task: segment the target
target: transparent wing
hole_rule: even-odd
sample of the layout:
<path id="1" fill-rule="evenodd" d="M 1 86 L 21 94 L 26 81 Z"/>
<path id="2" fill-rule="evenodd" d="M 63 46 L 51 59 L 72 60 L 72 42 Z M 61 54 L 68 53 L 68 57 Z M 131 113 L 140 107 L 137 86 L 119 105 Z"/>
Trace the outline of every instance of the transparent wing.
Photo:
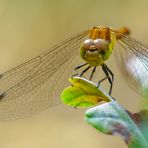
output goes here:
<path id="1" fill-rule="evenodd" d="M 60 70 L 65 64 L 66 66 L 68 62 L 70 66 L 72 64 L 67 61 L 73 60 L 76 55 L 79 55 L 79 47 L 82 41 L 89 32 L 89 30 L 78 34 L 50 49 L 44 53 L 33 59 L 1 75 L 0 82 L 0 89 L 1 93 L 0 100 L 1 98 L 0 109 L 0 120 L 7 120 L 21 118 L 32 115 L 41 111 L 51 106 L 59 103 L 59 98 L 49 98 L 50 92 L 52 89 L 52 85 L 54 84 L 54 80 L 57 79 L 57 75 L 63 76 L 66 71 L 66 70 L 61 73 L 60 74 Z"/>
<path id="2" fill-rule="evenodd" d="M 52 106 L 60 104 L 60 95 L 63 89 L 67 86 L 69 86 L 68 78 L 72 75 L 74 67 L 79 63 L 81 63 L 81 59 L 82 60 L 78 54 L 77 56 L 70 59 L 65 63 L 49 78 L 44 82 L 37 86 L 36 88 L 29 92 L 16 98 L 6 101 L 1 102 L 0 107 L 0 120 L 11 120 L 18 119 L 26 117 L 31 116 L 40 112 Z"/>
<path id="3" fill-rule="evenodd" d="M 125 79 L 131 88 L 146 98 L 148 98 L 148 47 L 140 42 L 126 35 L 122 35 L 121 38 L 122 39 L 117 40 L 117 46 L 119 46 L 115 49 L 115 53 L 116 57 L 114 58 L 118 61 L 116 61 L 119 66 L 119 68 Z"/>

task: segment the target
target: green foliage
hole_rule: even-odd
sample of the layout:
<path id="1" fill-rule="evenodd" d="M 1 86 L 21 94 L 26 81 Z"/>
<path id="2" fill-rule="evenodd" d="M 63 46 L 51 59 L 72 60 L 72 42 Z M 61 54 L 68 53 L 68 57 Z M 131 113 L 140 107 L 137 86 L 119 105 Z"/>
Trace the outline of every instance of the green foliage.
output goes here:
<path id="1" fill-rule="evenodd" d="M 61 95 L 61 100 L 66 104 L 75 107 L 91 107 L 95 105 L 99 105 L 98 106 L 88 109 L 85 114 L 85 119 L 88 123 L 101 132 L 107 134 L 116 135 L 120 135 L 126 143 L 127 144 L 129 148 L 148 148 L 148 110 L 143 110 L 139 112 L 134 114 L 129 111 L 128 111 L 118 104 L 118 102 L 116 101 L 99 87 L 98 89 L 95 84 L 83 78 L 78 77 L 74 77 L 69 79 L 70 83 L 71 81 L 71 86 L 65 89 L 64 90 Z M 99 103 L 103 101 L 102 105 Z"/>
<path id="2" fill-rule="evenodd" d="M 103 104 L 93 108 L 89 109 L 85 114 L 85 120 L 94 127 L 98 130 L 106 134 L 119 135 L 120 135 L 130 148 L 147 148 L 148 146 L 148 112 L 146 111 L 141 111 L 140 113 L 134 114 L 133 114 L 128 111 L 128 112 L 119 105 L 116 101 L 111 101 L 113 102 Z"/>
<path id="3" fill-rule="evenodd" d="M 61 98 L 62 102 L 68 105 L 75 107 L 90 107 L 95 105 L 98 104 L 103 101 L 107 102 L 110 101 L 104 94 L 102 91 L 101 91 L 91 82 L 79 77 L 74 77 L 69 79 L 70 83 L 71 81 L 72 86 L 69 87 L 64 89 L 61 95 Z"/>

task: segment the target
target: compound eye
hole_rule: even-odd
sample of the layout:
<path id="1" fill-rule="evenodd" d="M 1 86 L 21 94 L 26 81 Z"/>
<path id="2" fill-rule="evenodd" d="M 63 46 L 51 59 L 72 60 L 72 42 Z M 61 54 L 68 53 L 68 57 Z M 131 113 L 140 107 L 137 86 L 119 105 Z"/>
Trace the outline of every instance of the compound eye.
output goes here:
<path id="1" fill-rule="evenodd" d="M 106 40 L 102 39 L 97 39 L 94 41 L 94 45 L 98 50 L 102 51 L 106 51 L 108 48 L 109 44 Z"/>
<path id="2" fill-rule="evenodd" d="M 82 48 L 89 49 L 91 45 L 94 45 L 94 40 L 90 39 L 88 39 L 84 41 L 82 46 L 84 47 Z"/>

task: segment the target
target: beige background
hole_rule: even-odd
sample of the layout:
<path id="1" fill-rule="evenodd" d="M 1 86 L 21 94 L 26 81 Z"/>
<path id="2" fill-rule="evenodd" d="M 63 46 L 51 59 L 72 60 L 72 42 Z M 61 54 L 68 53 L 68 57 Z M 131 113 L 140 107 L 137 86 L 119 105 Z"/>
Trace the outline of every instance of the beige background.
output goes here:
<path id="1" fill-rule="evenodd" d="M 64 39 L 78 32 L 89 28 L 96 25 L 104 25 L 116 28 L 123 26 L 131 27 L 132 36 L 144 42 L 148 42 L 148 4 L 147 0 L 80 0 L 37 0 L 0 0 L 0 71 L 1 73 L 37 55 L 46 49 Z M 84 110 L 75 110 L 64 105 L 60 105 L 49 109 L 42 113 L 31 118 L 6 122 L 0 122 L 0 148 L 79 148 L 106 148 L 110 147 L 117 148 L 125 148 L 127 147 L 120 137 L 105 135 L 97 131 L 90 126 L 83 120 Z M 113 91 L 115 92 L 113 94 L 123 106 L 132 111 L 138 111 L 141 103 L 141 97 L 136 94 L 131 90 L 130 90 L 122 79 L 120 74 L 116 66 L 112 56 L 108 63 L 116 76 L 116 80 Z"/>

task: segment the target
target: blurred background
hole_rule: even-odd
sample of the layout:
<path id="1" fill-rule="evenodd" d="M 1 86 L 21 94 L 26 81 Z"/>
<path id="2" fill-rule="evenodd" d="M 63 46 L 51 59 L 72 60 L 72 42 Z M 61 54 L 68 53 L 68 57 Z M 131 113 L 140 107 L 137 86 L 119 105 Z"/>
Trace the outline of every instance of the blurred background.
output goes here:
<path id="1" fill-rule="evenodd" d="M 0 0 L 0 73 L 2 73 L 36 56 L 52 46 L 72 35 L 94 26 L 101 25 L 110 26 L 114 28 L 119 28 L 123 26 L 126 26 L 131 29 L 132 35 L 135 38 L 143 42 L 148 43 L 148 8 L 147 10 L 148 0 L 77 0 L 20 0 Z M 88 148 L 106 148 L 110 147 L 119 148 L 125 148 L 127 147 L 120 137 L 116 136 L 110 136 L 100 133 L 90 126 L 83 120 L 85 109 L 80 109 L 76 110 L 65 105 L 60 105 L 51 108 L 33 117 L 14 121 L 4 122 L 0 122 L 0 148 L 47 148 L 51 147 L 56 148 L 79 148 L 83 147 Z M 120 104 L 133 112 L 135 112 L 139 110 L 141 106 L 142 98 L 134 92 L 126 85 L 119 72 L 113 57 L 108 62 L 109 67 L 115 73 L 115 84 L 113 90 L 113 96 L 118 99 Z"/>

